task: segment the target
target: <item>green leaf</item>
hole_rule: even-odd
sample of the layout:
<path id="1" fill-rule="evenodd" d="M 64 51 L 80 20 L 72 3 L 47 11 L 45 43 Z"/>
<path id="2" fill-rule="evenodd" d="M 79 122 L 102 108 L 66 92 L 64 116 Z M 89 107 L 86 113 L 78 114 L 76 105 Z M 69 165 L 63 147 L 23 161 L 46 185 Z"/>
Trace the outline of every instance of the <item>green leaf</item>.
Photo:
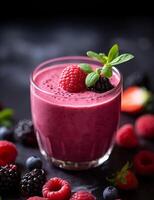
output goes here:
<path id="1" fill-rule="evenodd" d="M 84 63 L 80 63 L 82 64 L 79 64 L 79 66 L 84 72 L 89 73 L 93 72 L 93 71 L 92 67 L 88 64 Z"/>
<path id="2" fill-rule="evenodd" d="M 100 58 L 101 62 L 101 63 L 106 64 L 108 59 L 108 57 L 103 53 L 99 53 Z"/>
<path id="3" fill-rule="evenodd" d="M 91 72 L 91 73 L 87 75 L 86 80 L 85 82 L 87 87 L 91 87 L 91 86 L 95 85 L 95 84 L 99 78 L 99 74 L 95 72 Z"/>
<path id="4" fill-rule="evenodd" d="M 128 61 L 134 58 L 134 56 L 132 54 L 126 53 L 124 54 L 123 54 L 115 58 L 115 59 L 110 62 L 110 63 L 112 66 L 120 64 Z"/>
<path id="5" fill-rule="evenodd" d="M 8 128 L 12 127 L 13 122 L 10 120 L 4 120 L 0 122 L 0 125 L 3 126 L 7 127 Z"/>
<path id="6" fill-rule="evenodd" d="M 87 54 L 87 56 L 93 59 L 99 60 L 100 58 L 99 54 L 93 51 L 88 51 Z"/>
<path id="7" fill-rule="evenodd" d="M 9 119 L 13 117 L 14 111 L 12 109 L 8 108 L 5 109 L 4 108 L 1 112 L 0 110 L 0 121 L 2 121 L 6 119 Z"/>
<path id="8" fill-rule="evenodd" d="M 109 49 L 108 58 L 108 62 L 110 62 L 114 59 L 119 55 L 119 48 L 117 44 L 115 44 L 115 46 L 114 44 L 110 50 Z"/>
<path id="9" fill-rule="evenodd" d="M 112 75 L 112 68 L 108 66 L 104 66 L 101 71 L 101 74 L 104 74 L 102 75 L 108 78 L 110 78 Z"/>

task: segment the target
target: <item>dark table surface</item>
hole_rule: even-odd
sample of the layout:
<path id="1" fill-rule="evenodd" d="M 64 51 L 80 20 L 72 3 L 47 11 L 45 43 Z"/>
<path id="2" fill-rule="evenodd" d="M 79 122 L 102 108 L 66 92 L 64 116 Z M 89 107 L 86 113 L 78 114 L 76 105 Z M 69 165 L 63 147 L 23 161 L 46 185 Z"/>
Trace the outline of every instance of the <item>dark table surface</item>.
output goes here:
<path id="1" fill-rule="evenodd" d="M 134 71 L 146 71 L 153 83 L 154 66 L 153 62 L 154 50 L 154 41 L 153 37 L 154 33 L 153 23 L 153 19 L 149 17 L 135 18 L 122 18 L 110 19 L 103 18 L 87 19 L 76 18 L 70 19 L 66 18 L 56 18 L 46 21 L 34 21 L 20 20 L 16 22 L 8 21 L 0 23 L 0 100 L 7 106 L 12 107 L 15 111 L 15 116 L 17 120 L 31 117 L 30 111 L 29 90 L 29 76 L 33 69 L 41 62 L 48 59 L 61 56 L 72 55 L 85 55 L 86 50 L 94 50 L 99 51 L 103 50 L 107 51 L 112 44 L 116 42 L 120 45 L 121 51 L 125 51 L 131 52 L 135 55 L 135 59 L 130 63 L 120 66 L 119 68 L 125 78 Z M 106 177 L 120 168 L 126 161 L 131 160 L 135 152 L 139 150 L 133 151 L 126 150 L 115 147 L 110 158 L 106 163 L 99 167 L 94 169 L 82 172 L 74 172 L 62 170 L 50 165 L 44 160 L 44 168 L 46 168 L 48 172 L 48 177 L 58 176 L 69 180 L 72 185 L 73 191 L 81 189 L 87 189 L 92 192 L 97 198 L 99 200 L 103 199 L 102 194 L 103 188 L 107 186 Z M 121 195 L 124 200 L 154 200 L 154 179 L 150 178 L 146 179 L 140 178 L 140 183 L 139 188 L 135 191 L 125 192 Z M 40 155 L 39 150 L 28 148 L 18 145 L 19 153 L 17 162 L 21 164 L 24 172 L 24 163 L 27 157 L 31 155 Z M 128 122 L 134 122 L 135 117 L 131 117 L 127 115 L 121 114 L 121 124 Z M 140 148 L 150 149 L 154 150 L 154 145 L 152 142 L 146 143 L 144 142 Z M 23 198 L 12 197 L 4 198 L 6 200 L 21 199 Z"/>

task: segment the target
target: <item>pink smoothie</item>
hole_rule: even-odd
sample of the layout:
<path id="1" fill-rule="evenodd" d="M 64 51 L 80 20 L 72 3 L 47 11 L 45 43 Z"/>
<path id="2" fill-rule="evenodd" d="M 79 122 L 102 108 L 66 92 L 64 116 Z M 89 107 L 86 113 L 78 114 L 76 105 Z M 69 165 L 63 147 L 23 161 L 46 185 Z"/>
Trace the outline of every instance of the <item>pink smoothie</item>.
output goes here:
<path id="1" fill-rule="evenodd" d="M 96 160 L 102 157 L 112 145 L 113 137 L 118 125 L 120 109 L 121 92 L 121 88 L 117 89 L 116 88 L 120 80 L 119 74 L 114 71 L 111 81 L 115 88 L 109 92 L 101 93 L 97 93 L 89 91 L 85 91 L 81 93 L 70 93 L 58 87 L 59 76 L 64 68 L 68 64 L 61 64 L 50 67 L 47 67 L 36 72 L 33 76 L 33 81 L 36 85 L 31 85 L 31 97 L 32 115 L 37 134 L 38 139 L 40 142 L 40 149 L 49 157 L 64 161 L 81 162 Z"/>

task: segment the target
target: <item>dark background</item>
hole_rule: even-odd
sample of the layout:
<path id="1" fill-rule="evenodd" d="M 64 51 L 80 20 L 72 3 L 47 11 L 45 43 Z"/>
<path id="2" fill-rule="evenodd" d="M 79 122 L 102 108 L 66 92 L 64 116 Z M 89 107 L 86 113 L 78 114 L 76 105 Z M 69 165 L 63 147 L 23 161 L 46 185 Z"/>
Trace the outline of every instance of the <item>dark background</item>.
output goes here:
<path id="1" fill-rule="evenodd" d="M 83 12 L 69 12 L 64 10 L 51 16 L 46 15 L 37 17 L 31 14 L 27 17 L 21 15 L 21 17 L 16 16 L 10 17 L 2 16 L 0 23 L 0 100 L 7 106 L 12 107 L 15 111 L 15 115 L 16 119 L 30 118 L 29 83 L 29 76 L 33 69 L 41 62 L 48 59 L 61 56 L 76 55 L 85 55 L 87 50 L 102 51 L 107 52 L 110 47 L 115 43 L 119 44 L 121 52 L 130 52 L 135 55 L 135 59 L 130 62 L 119 67 L 120 70 L 125 78 L 134 71 L 146 71 L 153 84 L 154 68 L 153 60 L 154 54 L 154 20 L 152 16 L 123 16 L 119 17 L 115 16 L 103 16 L 99 13 L 86 14 Z M 45 164 L 45 168 L 48 170 L 49 176 L 58 176 L 66 178 L 73 184 L 73 191 L 82 188 L 86 188 L 93 192 L 100 200 L 102 199 L 102 191 L 106 184 L 105 177 L 113 171 L 120 168 L 127 160 L 131 159 L 134 152 L 129 152 L 122 149 L 115 148 L 108 163 L 96 169 L 85 172 L 67 172 L 55 168 Z M 154 180 L 142 180 L 138 191 L 121 194 L 124 200 L 153 200 L 154 192 Z M 39 154 L 38 150 L 33 150 L 19 146 L 20 150 L 18 161 L 23 164 L 26 158 L 32 154 Z M 130 122 L 134 122 L 134 118 L 122 114 L 121 123 Z M 152 143 L 147 148 L 154 148 Z"/>

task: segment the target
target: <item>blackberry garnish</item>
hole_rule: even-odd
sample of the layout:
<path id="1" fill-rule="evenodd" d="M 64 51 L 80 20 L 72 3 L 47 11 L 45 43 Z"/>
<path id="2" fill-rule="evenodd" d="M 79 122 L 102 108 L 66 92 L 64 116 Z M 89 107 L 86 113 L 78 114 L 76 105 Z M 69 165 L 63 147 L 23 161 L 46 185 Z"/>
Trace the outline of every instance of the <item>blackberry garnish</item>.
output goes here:
<path id="1" fill-rule="evenodd" d="M 15 133 L 15 137 L 17 141 L 23 143 L 21 144 L 32 146 L 37 144 L 36 137 L 34 131 L 34 129 L 33 124 L 31 120 L 22 120 L 21 122 L 20 120 L 16 127 L 14 131 Z"/>
<path id="2" fill-rule="evenodd" d="M 21 182 L 21 191 L 22 195 L 27 197 L 32 196 L 39 195 L 37 196 L 41 195 L 42 191 L 42 188 L 46 181 L 46 174 L 44 170 L 42 169 L 36 169 L 32 170 L 33 171 L 27 173 L 22 177 Z"/>
<path id="3" fill-rule="evenodd" d="M 110 90 L 114 88 L 114 87 L 110 82 L 108 78 L 104 77 L 99 77 L 99 79 L 93 86 L 89 88 L 90 90 L 95 92 L 102 93 Z"/>
<path id="4" fill-rule="evenodd" d="M 18 171 L 17 170 L 17 166 L 12 164 L 4 166 L 2 166 L 0 168 L 0 195 L 6 195 L 7 192 L 12 193 L 16 192 L 17 190 L 18 192 L 20 180 L 20 175 Z"/>

